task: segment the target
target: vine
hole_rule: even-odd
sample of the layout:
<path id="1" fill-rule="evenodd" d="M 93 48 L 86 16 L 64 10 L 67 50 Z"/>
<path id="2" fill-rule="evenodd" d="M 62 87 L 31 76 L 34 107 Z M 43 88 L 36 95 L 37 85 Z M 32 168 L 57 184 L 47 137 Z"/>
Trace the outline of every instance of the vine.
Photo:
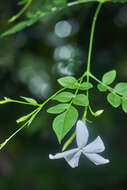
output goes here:
<path id="1" fill-rule="evenodd" d="M 17 123 L 25 123 L 0 145 L 0 150 L 20 131 L 25 127 L 30 126 L 32 122 L 45 105 L 51 101 L 55 101 L 59 103 L 52 107 L 48 108 L 47 112 L 51 114 L 57 114 L 53 121 L 53 129 L 60 144 L 64 138 L 72 128 L 75 124 L 77 122 L 76 129 L 64 144 L 62 150 L 66 152 L 54 155 L 56 156 L 50 155 L 50 159 L 55 159 L 64 157 L 72 167 L 76 167 L 77 163 L 75 160 L 73 164 L 67 159 L 68 153 L 65 151 L 75 137 L 77 138 L 86 138 L 85 135 L 89 132 L 83 132 L 84 136 L 79 135 L 80 127 L 82 131 L 87 131 L 86 122 L 88 121 L 87 116 L 88 110 L 95 117 L 96 117 L 103 113 L 103 110 L 99 110 L 95 112 L 92 111 L 90 104 L 89 96 L 90 90 L 94 87 L 90 80 L 91 79 L 97 82 L 97 88 L 100 92 L 104 92 L 109 91 L 107 95 L 107 100 L 112 106 L 116 108 L 122 105 L 123 112 L 127 113 L 127 82 L 121 82 L 116 84 L 114 88 L 110 86 L 114 81 L 116 77 L 116 71 L 114 70 L 109 71 L 103 75 L 101 81 L 97 78 L 91 72 L 91 63 L 93 42 L 95 30 L 96 23 L 100 10 L 104 3 L 110 0 L 99 0 L 99 2 L 94 15 L 91 28 L 87 65 L 87 69 L 79 79 L 72 76 L 67 76 L 57 79 L 58 83 L 63 87 L 55 93 L 42 103 L 39 103 L 35 100 L 31 98 L 25 97 L 20 97 L 24 100 L 20 101 L 5 97 L 4 99 L 0 101 L 0 104 L 10 103 L 14 103 L 25 104 L 35 107 L 35 108 L 32 112 L 27 114 L 28 115 L 23 116 L 16 120 Z M 32 16 L 32 19 L 30 23 L 25 21 L 21 24 L 15 26 L 2 34 L 2 37 L 7 35 L 12 34 L 22 29 L 26 26 L 26 22 L 28 26 L 32 24 L 39 18 L 48 12 L 44 13 L 38 12 Z M 8 22 L 12 22 L 19 18 L 28 8 L 32 2 L 32 0 L 27 1 L 21 1 L 21 4 L 25 4 L 23 8 L 19 13 L 11 18 Z M 69 155 L 74 151 L 75 153 L 79 155 L 78 160 L 82 151 L 86 155 L 83 151 L 86 150 L 84 144 L 81 148 L 79 145 L 80 143 L 78 139 L 77 142 L 78 148 L 76 150 L 70 150 Z M 84 107 L 84 112 L 82 117 L 82 121 L 78 121 L 79 115 L 78 111 L 75 106 L 80 106 Z M 71 7 L 71 6 L 87 2 L 82 0 L 73 2 L 67 4 L 67 7 Z M 101 152 L 105 149 L 102 141 L 99 136 L 96 142 L 101 146 Z M 61 8 L 53 7 L 52 6 L 51 11 L 61 10 L 65 6 L 59 7 Z M 110 162 L 99 157 L 103 161 L 96 164 L 102 164 Z M 95 164 L 97 163 L 94 161 Z"/>

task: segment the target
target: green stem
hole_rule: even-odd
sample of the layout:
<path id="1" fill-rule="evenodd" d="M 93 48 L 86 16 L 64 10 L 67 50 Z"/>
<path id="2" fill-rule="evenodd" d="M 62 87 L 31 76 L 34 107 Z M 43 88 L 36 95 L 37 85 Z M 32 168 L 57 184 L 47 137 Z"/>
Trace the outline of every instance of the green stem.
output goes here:
<path id="1" fill-rule="evenodd" d="M 76 132 L 74 132 L 70 137 L 64 144 L 62 150 L 63 151 L 71 144 L 76 135 Z"/>
<path id="2" fill-rule="evenodd" d="M 59 93 L 64 90 L 66 89 L 64 88 L 63 88 L 61 89 L 51 96 L 45 101 L 41 104 L 40 104 L 38 108 L 37 108 L 32 112 L 29 114 L 28 113 L 28 117 L 32 116 L 30 120 L 29 120 L 17 130 L 8 138 L 1 144 L 0 145 L 0 151 L 12 138 L 26 126 L 29 126 L 37 114 L 41 111 L 42 107 L 46 104 L 54 97 Z M 18 101 L 17 103 L 19 103 Z"/>
<path id="3" fill-rule="evenodd" d="M 93 44 L 93 40 L 94 36 L 95 28 L 96 23 L 99 12 L 103 4 L 103 2 L 100 2 L 98 5 L 94 15 L 92 24 L 91 28 L 91 32 L 89 46 L 88 56 L 87 67 L 87 71 L 83 74 L 83 78 L 85 74 L 86 75 L 87 72 L 87 82 L 89 82 L 89 75 L 90 71 L 91 59 Z M 86 120 L 87 113 L 88 107 L 89 106 L 86 106 L 85 109 L 82 119 L 85 123 Z M 87 98 L 89 96 L 89 92 L 87 89 Z"/>
<path id="4" fill-rule="evenodd" d="M 46 100 L 40 105 L 42 107 L 46 104 L 58 94 L 66 89 L 67 88 L 63 88 L 61 89 L 55 93 Z"/>
<path id="5" fill-rule="evenodd" d="M 106 87 L 106 89 L 110 91 L 112 93 L 116 95 L 117 94 L 121 99 L 125 99 L 122 97 L 121 98 L 121 94 L 120 94 L 114 89 L 104 83 L 98 79 L 93 75 L 90 73 L 89 72 L 89 76 L 97 82 L 105 87 Z"/>
<path id="6" fill-rule="evenodd" d="M 18 123 L 22 122 L 26 120 L 36 113 L 40 107 L 39 107 L 30 113 L 22 117 L 21 117 L 15 121 Z"/>
<path id="7" fill-rule="evenodd" d="M 88 58 L 87 67 L 87 72 L 89 73 L 90 71 L 91 57 L 92 53 L 93 41 L 95 31 L 95 27 L 98 15 L 101 8 L 103 4 L 104 3 L 99 3 L 96 10 L 95 15 L 94 15 L 91 29 L 90 41 L 89 46 Z M 87 79 L 88 78 L 89 81 L 89 75 L 88 75 Z"/>
<path id="8" fill-rule="evenodd" d="M 84 0 L 79 0 L 81 1 L 76 1 L 68 3 L 67 6 L 68 7 L 69 7 L 80 4 L 88 3 L 88 1 Z M 102 3 L 110 1 L 111 0 L 100 0 L 101 4 Z M 93 3 L 95 1 L 96 2 L 98 0 L 93 0 Z"/>
<path id="9" fill-rule="evenodd" d="M 93 18 L 93 20 L 91 30 L 90 40 L 89 47 L 88 56 L 87 67 L 87 71 L 85 72 L 84 73 L 79 80 L 79 84 L 81 84 L 85 76 L 87 76 L 87 82 L 89 82 L 90 65 L 91 61 L 92 49 L 93 44 L 93 40 L 95 28 L 97 17 L 101 8 L 103 4 L 103 2 L 102 2 L 98 4 L 95 14 Z M 75 133 L 73 133 L 71 137 L 66 141 L 62 149 L 62 151 L 66 149 L 75 137 Z M 86 105 L 85 109 L 82 119 L 85 123 L 86 119 L 87 113 L 88 108 Z M 77 4 L 79 4 L 77 2 L 74 2 L 70 3 L 70 6 Z M 76 96 L 79 90 L 79 86 L 76 90 L 75 94 Z M 87 92 L 87 98 L 89 94 L 88 93 L 88 89 Z M 81 3 L 85 2 L 86 1 L 82 1 Z M 72 102 L 72 100 L 70 103 L 71 106 Z"/>
<path id="10" fill-rule="evenodd" d="M 32 104 L 27 102 L 21 101 L 10 99 L 8 99 L 8 104 L 10 102 L 22 104 L 34 106 L 40 106 L 40 104 Z"/>
<path id="11" fill-rule="evenodd" d="M 65 4 L 67 5 L 63 7 L 58 9 L 57 7 L 52 7 L 51 12 L 54 12 L 62 10 L 66 8 L 69 8 L 74 6 L 84 4 L 89 2 L 85 0 L 80 0 L 78 1 L 79 0 L 72 2 Z M 38 19 L 48 14 L 49 14 L 49 12 L 45 12 L 37 11 L 38 15 Z M 111 0 L 100 0 L 101 5 L 103 3 L 105 3 Z M 93 2 L 96 2 L 98 0 L 93 0 Z"/>
<path id="12" fill-rule="evenodd" d="M 89 104 L 89 109 L 91 114 L 95 117 L 96 117 L 96 115 L 93 111 L 90 105 Z"/>
<path id="13" fill-rule="evenodd" d="M 33 0 L 28 0 L 28 1 L 25 5 L 21 10 L 21 11 L 14 16 L 9 19 L 8 22 L 13 22 L 21 16 L 26 10 L 30 5 L 32 1 Z"/>
<path id="14" fill-rule="evenodd" d="M 8 138 L 1 144 L 0 145 L 0 151 L 8 142 L 9 141 L 20 131 L 28 124 L 26 123 L 23 125 L 17 130 Z"/>

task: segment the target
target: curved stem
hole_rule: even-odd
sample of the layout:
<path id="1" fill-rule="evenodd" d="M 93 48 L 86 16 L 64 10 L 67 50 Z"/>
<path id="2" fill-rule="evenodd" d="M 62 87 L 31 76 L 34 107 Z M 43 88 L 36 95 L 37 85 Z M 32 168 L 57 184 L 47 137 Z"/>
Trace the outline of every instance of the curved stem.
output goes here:
<path id="1" fill-rule="evenodd" d="M 76 5 L 87 3 L 87 1 L 85 0 L 79 0 L 81 1 L 76 1 L 68 3 L 67 6 L 68 7 L 70 7 Z M 101 3 L 104 3 L 105 1 L 105 3 L 111 0 L 102 0 L 104 1 L 100 0 Z M 93 0 L 94 3 L 96 0 Z"/>
<path id="2" fill-rule="evenodd" d="M 96 23 L 99 12 L 103 4 L 104 3 L 99 3 L 96 10 L 95 15 L 94 15 L 91 29 L 90 41 L 89 46 L 88 58 L 87 67 L 87 72 L 90 72 L 91 56 L 92 54 L 93 40 L 94 36 L 95 28 Z M 89 74 L 87 78 L 89 79 Z"/>
<path id="3" fill-rule="evenodd" d="M 28 1 L 25 5 L 21 10 L 21 11 L 14 16 L 9 19 L 8 22 L 13 22 L 21 16 L 26 10 L 30 5 L 32 1 L 33 0 L 28 0 Z"/>
<path id="4" fill-rule="evenodd" d="M 89 104 L 89 109 L 91 114 L 95 117 L 96 117 L 96 115 L 93 111 L 90 105 Z"/>
<path id="5" fill-rule="evenodd" d="M 96 23 L 99 12 L 104 2 L 100 2 L 98 5 L 94 15 L 91 29 L 91 32 L 89 46 L 88 56 L 87 67 L 87 71 L 83 74 L 83 78 L 85 74 L 86 75 L 87 72 L 87 82 L 89 82 L 89 75 L 90 71 L 91 57 L 92 53 L 93 41 L 94 36 L 95 28 Z M 88 107 L 89 106 L 85 107 L 85 109 L 82 119 L 85 123 L 86 120 L 87 112 L 88 108 Z M 89 92 L 87 89 L 87 98 L 89 96 Z"/>
<path id="6" fill-rule="evenodd" d="M 55 93 L 46 100 L 41 104 L 40 104 L 38 108 L 37 108 L 29 114 L 28 115 L 29 118 L 31 115 L 31 118 L 23 125 L 18 129 L 2 143 L 0 145 L 0 151 L 11 139 L 25 127 L 30 125 L 31 124 L 33 120 L 36 116 L 41 110 L 43 106 L 47 104 L 49 101 L 59 93 L 64 90 L 66 89 L 64 88 L 61 89 Z M 18 100 L 17 103 L 19 103 Z"/>
<path id="7" fill-rule="evenodd" d="M 0 145 L 0 150 L 13 138 L 16 134 L 24 128 L 27 124 L 26 122 L 24 125 L 23 125 L 17 130 L 8 138 L 1 144 Z"/>
<path id="8" fill-rule="evenodd" d="M 46 104 L 58 94 L 66 89 L 67 88 L 63 88 L 59 90 L 51 96 L 41 104 L 39 105 L 42 107 Z"/>

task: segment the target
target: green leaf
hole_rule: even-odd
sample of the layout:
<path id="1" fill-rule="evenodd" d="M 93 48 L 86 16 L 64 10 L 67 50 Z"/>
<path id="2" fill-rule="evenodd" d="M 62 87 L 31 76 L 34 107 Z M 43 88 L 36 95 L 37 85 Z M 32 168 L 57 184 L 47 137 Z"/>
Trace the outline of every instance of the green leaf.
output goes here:
<path id="1" fill-rule="evenodd" d="M 107 88 L 101 84 L 98 84 L 97 87 L 100 92 L 104 92 L 107 91 Z"/>
<path id="2" fill-rule="evenodd" d="M 87 90 L 94 87 L 93 86 L 90 82 L 85 82 L 81 83 L 81 84 L 79 89 L 82 90 Z"/>
<path id="3" fill-rule="evenodd" d="M 51 107 L 46 111 L 49 113 L 54 114 L 58 114 L 64 111 L 68 108 L 68 104 L 58 104 L 58 105 Z"/>
<path id="4" fill-rule="evenodd" d="M 76 89 L 78 86 L 78 84 L 77 79 L 71 76 L 65 76 L 67 77 L 63 77 L 59 79 L 58 78 L 58 83 L 62 86 L 66 88 L 72 89 Z"/>
<path id="5" fill-rule="evenodd" d="M 116 108 L 120 106 L 121 102 L 121 98 L 117 95 L 112 93 L 110 93 L 107 95 L 107 99 L 110 104 L 114 107 Z"/>
<path id="6" fill-rule="evenodd" d="M 62 10 L 62 9 L 67 7 L 71 7 L 77 4 L 92 2 L 112 2 L 117 3 L 115 2 L 122 3 L 127 3 L 127 0 L 82 0 L 72 1 L 68 3 L 65 3 L 68 1 L 62 0 L 63 1 L 58 0 L 50 1 L 47 0 L 42 3 L 41 1 L 37 1 L 37 6 L 35 6 L 33 13 L 38 15 L 37 16 L 35 20 L 32 19 L 24 21 L 21 22 L 15 25 L 11 28 L 3 33 L 1 36 L 2 37 L 13 34 L 19 31 L 20 31 L 25 28 L 30 26 L 36 22 L 40 17 L 43 18 L 43 16 L 50 14 L 52 12 L 59 11 L 57 10 Z M 24 5 L 22 4 L 27 3 L 26 7 L 22 9 L 21 10 L 16 16 L 14 16 L 12 20 L 14 20 L 20 16 L 29 5 L 30 4 L 27 2 L 32 2 L 29 0 L 30 1 L 26 0 L 27 1 L 23 0 L 25 1 L 17 2 L 21 5 Z"/>
<path id="7" fill-rule="evenodd" d="M 102 78 L 102 82 L 108 85 L 110 84 L 115 80 L 116 76 L 116 72 L 117 71 L 113 70 L 111 71 L 110 71 L 104 74 Z"/>
<path id="8" fill-rule="evenodd" d="M 27 97 L 21 96 L 20 97 L 29 103 L 33 105 L 38 105 L 37 101 L 35 99 Z"/>
<path id="9" fill-rule="evenodd" d="M 0 37 L 2 37 L 13 34 L 25 28 L 26 27 L 28 27 L 35 23 L 37 21 L 38 17 L 30 19 L 29 20 L 23 21 L 15 25 L 11 28 L 0 35 Z"/>
<path id="10" fill-rule="evenodd" d="M 74 94 L 70 92 L 63 92 L 59 94 L 52 99 L 55 100 L 56 100 L 60 102 L 69 102 L 72 98 L 73 96 L 74 98 Z"/>
<path id="11" fill-rule="evenodd" d="M 120 82 L 122 83 L 118 83 L 115 87 L 116 88 L 114 88 L 116 92 L 123 96 L 127 96 L 127 82 Z"/>
<path id="12" fill-rule="evenodd" d="M 75 98 L 73 98 L 72 102 L 77 105 L 82 106 L 87 106 L 89 103 L 88 97 L 86 95 L 82 94 L 78 94 Z"/>
<path id="13" fill-rule="evenodd" d="M 122 100 L 122 108 L 125 113 L 127 113 L 127 100 Z"/>
<path id="14" fill-rule="evenodd" d="M 56 117 L 53 122 L 53 128 L 55 132 L 59 142 L 60 144 L 62 140 L 65 136 L 71 129 L 76 122 L 78 117 L 78 111 L 72 106 L 70 106 L 70 108 L 68 110 L 61 114 Z"/>

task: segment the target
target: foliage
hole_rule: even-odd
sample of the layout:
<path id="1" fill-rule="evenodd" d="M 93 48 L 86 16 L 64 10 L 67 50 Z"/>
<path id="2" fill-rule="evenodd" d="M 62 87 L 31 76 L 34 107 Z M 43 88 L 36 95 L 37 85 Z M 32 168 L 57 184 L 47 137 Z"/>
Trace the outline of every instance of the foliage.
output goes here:
<path id="1" fill-rule="evenodd" d="M 1 34 L 1 38 L 2 37 L 13 34 L 25 28 L 30 26 L 36 22 L 41 18 L 50 13 L 51 13 L 62 10 L 63 9 L 79 4 L 91 2 L 97 2 L 104 3 L 108 2 L 119 3 L 126 3 L 127 1 L 127 0 L 76 0 L 69 3 L 68 4 L 67 0 L 58 0 L 48 1 L 48 0 L 42 3 L 42 2 L 38 0 L 37 7 L 34 11 L 32 10 L 29 11 L 31 5 L 31 8 L 33 3 L 34 5 L 34 1 L 33 0 L 23 1 L 25 0 L 21 0 L 17 3 L 20 5 L 24 5 L 23 7 L 18 14 L 9 19 L 9 22 L 13 22 L 17 19 L 26 11 L 26 18 L 28 18 L 24 21 L 21 21 L 21 22 L 13 26 L 13 27 Z"/>
<path id="2" fill-rule="evenodd" d="M 107 100 L 112 106 L 116 108 L 121 105 L 124 112 L 127 113 L 127 83 L 121 82 L 115 85 L 115 87 L 109 86 L 115 81 L 116 77 L 116 71 L 112 70 L 107 72 L 103 75 L 101 80 L 100 80 L 94 76 L 90 69 L 93 40 L 96 21 L 98 15 L 101 8 L 104 3 L 113 2 L 118 2 L 123 3 L 127 2 L 126 0 L 121 1 L 115 0 L 110 1 L 108 0 L 98 0 L 99 4 L 98 5 L 94 16 L 91 30 L 91 34 L 89 48 L 88 56 L 87 69 L 79 79 L 77 79 L 73 76 L 62 77 L 57 80 L 59 84 L 63 87 L 58 91 L 42 103 L 39 103 L 35 100 L 31 98 L 25 97 L 21 97 L 23 101 L 11 99 L 6 97 L 0 101 L 0 104 L 4 104 L 12 102 L 13 103 L 26 104 L 35 107 L 34 111 L 31 112 L 21 117 L 16 120 L 17 123 L 25 123 L 21 127 L 2 143 L 0 148 L 2 149 L 18 132 L 26 126 L 30 125 L 36 116 L 49 101 L 56 101 L 59 103 L 54 106 L 47 109 L 47 112 L 53 114 L 58 114 L 53 121 L 53 129 L 58 139 L 59 143 L 60 143 L 66 135 L 70 132 L 72 128 L 75 124 L 79 116 L 78 110 L 78 106 L 84 107 L 84 112 L 82 118 L 82 120 L 86 122 L 88 120 L 87 117 L 88 109 L 92 115 L 96 117 L 96 112 L 93 112 L 90 103 L 89 94 L 95 86 L 90 80 L 92 79 L 97 82 L 97 89 L 101 92 L 108 92 L 107 96 Z M 32 6 L 33 0 L 27 1 L 20 1 L 19 4 L 24 6 L 23 7 L 20 12 L 16 15 L 9 19 L 9 22 L 13 22 L 26 12 L 26 20 L 22 21 L 3 33 L 1 36 L 2 37 L 18 32 L 26 27 L 30 26 L 46 15 L 78 4 L 92 2 L 92 0 L 87 0 L 74 1 L 69 3 L 65 0 L 61 1 L 55 0 L 51 2 L 47 1 L 42 5 L 39 3 L 36 10 L 32 11 Z M 65 143 L 63 146 L 64 151 L 69 145 L 75 137 L 75 131 L 71 136 Z"/>

